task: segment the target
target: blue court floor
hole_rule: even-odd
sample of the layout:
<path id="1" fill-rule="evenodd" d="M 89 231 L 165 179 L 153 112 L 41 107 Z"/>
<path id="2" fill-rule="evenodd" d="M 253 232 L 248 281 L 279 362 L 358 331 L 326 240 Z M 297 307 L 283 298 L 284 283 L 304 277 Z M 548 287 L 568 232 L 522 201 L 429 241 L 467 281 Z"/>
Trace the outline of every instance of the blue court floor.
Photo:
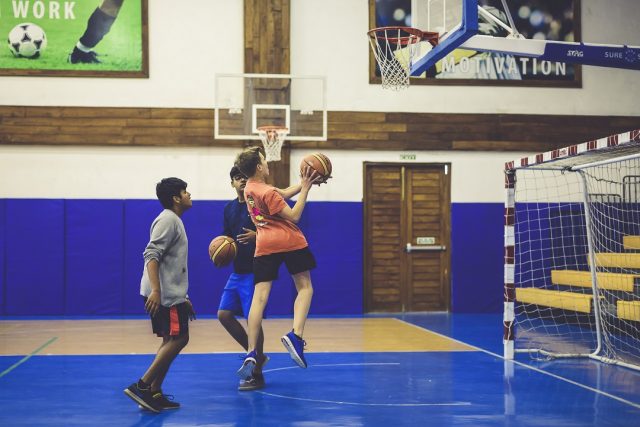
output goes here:
<path id="1" fill-rule="evenodd" d="M 303 370 L 293 365 L 288 355 L 275 352 L 265 370 L 267 388 L 253 392 L 237 392 L 235 372 L 241 362 L 237 354 L 184 354 L 177 358 L 164 384 L 164 392 L 173 394 L 182 405 L 181 409 L 156 415 L 141 410 L 121 391 L 145 370 L 151 360 L 151 355 L 103 355 L 35 356 L 25 359 L 20 356 L 0 356 L 0 372 L 6 372 L 0 379 L 0 426 L 392 426 L 640 426 L 640 372 L 590 361 L 557 361 L 542 363 L 522 358 L 513 363 L 501 359 L 501 316 L 485 315 L 414 314 L 397 317 L 404 321 L 476 347 L 477 351 L 450 352 L 308 353 L 309 369 Z"/>

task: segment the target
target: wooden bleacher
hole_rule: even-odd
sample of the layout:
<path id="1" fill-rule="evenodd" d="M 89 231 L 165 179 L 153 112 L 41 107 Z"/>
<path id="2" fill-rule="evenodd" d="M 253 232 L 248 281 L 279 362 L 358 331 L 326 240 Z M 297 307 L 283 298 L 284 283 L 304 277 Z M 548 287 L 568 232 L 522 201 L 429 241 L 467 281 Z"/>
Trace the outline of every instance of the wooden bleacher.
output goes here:
<path id="1" fill-rule="evenodd" d="M 599 267 L 621 268 L 630 269 L 640 269 L 640 253 L 604 253 L 600 252 L 595 254 L 596 262 Z"/>
<path id="2" fill-rule="evenodd" d="M 622 319 L 636 321 L 640 321 L 640 301 L 626 301 L 618 300 L 617 303 L 617 316 Z"/>
<path id="3" fill-rule="evenodd" d="M 634 236 L 626 235 L 628 236 L 623 236 L 623 246 L 625 250 L 640 250 L 640 236 Z"/>
<path id="4" fill-rule="evenodd" d="M 605 273 L 601 272 L 597 274 L 598 285 L 602 289 L 629 292 L 633 292 L 636 278 L 640 279 L 640 275 L 612 273 Z M 587 271 L 565 270 L 552 270 L 551 273 L 552 284 L 590 288 L 592 287 L 591 278 L 591 272 Z"/>
<path id="5" fill-rule="evenodd" d="M 516 300 L 519 302 L 528 303 L 545 306 L 586 313 L 591 313 L 593 295 L 570 292 L 550 290 L 530 287 L 531 288 L 516 288 Z"/>
<path id="6" fill-rule="evenodd" d="M 593 296 L 587 293 L 570 291 L 570 287 L 592 288 L 590 271 L 565 270 L 551 270 L 551 280 L 554 285 L 567 286 L 567 291 L 537 288 L 516 288 L 516 301 L 584 313 L 591 313 L 593 305 Z M 616 292 L 624 292 L 632 295 L 636 294 L 636 283 L 640 281 L 640 253 L 601 253 L 595 253 L 597 265 L 602 267 L 638 270 L 637 274 L 600 272 L 596 273 L 600 289 Z M 619 299 L 616 303 L 618 317 L 625 320 L 640 321 L 640 300 L 627 301 Z M 623 246 L 625 250 L 640 250 L 640 236 L 623 236 Z"/>

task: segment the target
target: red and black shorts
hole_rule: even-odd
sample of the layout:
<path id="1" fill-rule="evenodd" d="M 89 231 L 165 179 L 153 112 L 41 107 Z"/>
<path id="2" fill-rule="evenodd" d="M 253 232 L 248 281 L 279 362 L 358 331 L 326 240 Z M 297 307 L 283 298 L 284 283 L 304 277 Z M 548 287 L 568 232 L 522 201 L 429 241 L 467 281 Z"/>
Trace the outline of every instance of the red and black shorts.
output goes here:
<path id="1" fill-rule="evenodd" d="M 188 334 L 189 325 L 188 324 L 191 311 L 189 303 L 185 302 L 169 307 L 159 306 L 159 309 L 155 316 L 151 316 L 152 329 L 155 334 L 160 337 L 171 336 L 178 336 Z M 143 297 L 146 304 L 147 297 Z"/>

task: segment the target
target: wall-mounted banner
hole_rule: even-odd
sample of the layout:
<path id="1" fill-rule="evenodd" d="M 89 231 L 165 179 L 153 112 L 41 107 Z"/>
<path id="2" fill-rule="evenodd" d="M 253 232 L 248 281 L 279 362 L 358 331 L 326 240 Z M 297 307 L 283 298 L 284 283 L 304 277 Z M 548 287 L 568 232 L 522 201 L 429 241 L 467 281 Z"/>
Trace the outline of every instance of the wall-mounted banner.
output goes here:
<path id="1" fill-rule="evenodd" d="M 0 75 L 33 76 L 120 77 L 148 78 L 147 0 L 0 0 L 0 40 L 6 40 L 4 48 L 0 48 Z"/>
<path id="2" fill-rule="evenodd" d="M 541 60 L 535 58 L 495 52 L 480 52 L 459 48 L 452 51 L 421 75 L 411 78 L 411 85 L 471 85 L 506 86 L 581 87 L 581 66 L 564 62 Z M 421 30 L 435 31 L 446 25 L 438 26 L 441 20 L 448 25 L 460 24 L 462 15 L 461 8 L 463 3 L 482 7 L 486 14 L 492 15 L 497 19 L 491 20 L 479 13 L 477 34 L 504 38 L 508 33 L 509 19 L 501 0 L 370 0 L 370 28 L 397 26 L 416 27 Z M 568 42 L 580 42 L 580 0 L 505 0 L 517 32 L 527 39 Z M 370 82 L 381 83 L 379 67 L 372 57 L 370 63 Z M 439 14 L 431 13 L 435 9 Z"/>

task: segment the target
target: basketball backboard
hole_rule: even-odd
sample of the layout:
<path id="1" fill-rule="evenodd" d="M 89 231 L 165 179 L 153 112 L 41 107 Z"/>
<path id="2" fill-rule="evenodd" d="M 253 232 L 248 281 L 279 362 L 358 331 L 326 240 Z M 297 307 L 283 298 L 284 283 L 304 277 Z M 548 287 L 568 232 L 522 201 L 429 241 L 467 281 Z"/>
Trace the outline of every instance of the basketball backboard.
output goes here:
<path id="1" fill-rule="evenodd" d="M 217 74 L 215 78 L 215 139 L 259 140 L 258 128 L 264 126 L 282 126 L 289 129 L 287 141 L 327 141 L 326 81 L 324 77 L 314 76 L 298 76 L 274 74 Z"/>
<path id="2" fill-rule="evenodd" d="M 421 42 L 419 53 L 411 62 L 410 75 L 419 76 L 425 72 L 448 54 L 458 48 L 473 52 L 488 52 L 534 58 L 539 61 L 548 61 L 640 70 L 640 46 L 619 45 L 586 43 L 563 40 L 552 40 L 545 37 L 537 38 L 525 38 L 516 27 L 508 5 L 517 6 L 517 2 L 490 0 L 411 0 L 412 10 L 412 26 L 421 30 L 440 33 L 440 42 L 431 50 L 429 43 Z M 531 19 L 540 19 L 542 13 L 531 13 Z M 518 12 L 529 13 L 522 8 Z"/>
<path id="3" fill-rule="evenodd" d="M 422 43 L 424 48 L 419 57 L 413 60 L 410 72 L 411 76 L 418 76 L 433 66 L 441 59 L 478 33 L 478 0 L 411 0 L 412 10 L 412 27 L 418 28 L 423 31 L 438 32 L 440 35 L 439 44 L 431 49 L 428 43 Z"/>

